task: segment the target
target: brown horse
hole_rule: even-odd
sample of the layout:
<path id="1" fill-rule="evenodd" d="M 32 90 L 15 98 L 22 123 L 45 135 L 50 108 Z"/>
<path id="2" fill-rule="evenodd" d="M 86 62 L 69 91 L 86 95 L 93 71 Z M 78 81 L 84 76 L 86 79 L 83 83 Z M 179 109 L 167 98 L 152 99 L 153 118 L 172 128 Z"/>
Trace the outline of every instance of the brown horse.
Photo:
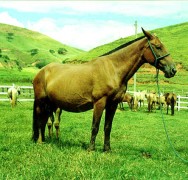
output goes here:
<path id="1" fill-rule="evenodd" d="M 123 98 L 121 102 L 118 104 L 120 104 L 120 108 L 123 109 L 124 109 L 123 104 L 123 102 L 127 102 L 129 106 L 129 107 L 132 111 L 133 96 L 128 93 L 125 93 Z"/>
<path id="2" fill-rule="evenodd" d="M 149 63 L 164 72 L 166 78 L 174 77 L 176 69 L 171 57 L 164 46 L 159 39 L 159 38 L 142 29 L 145 36 L 139 38 L 123 45 L 93 60 L 83 64 L 67 64 L 53 63 L 49 64 L 40 70 L 33 80 L 34 94 L 33 121 L 33 140 L 35 141 L 41 142 L 45 140 L 45 127 L 49 116 L 51 116 L 53 112 L 58 107 L 64 110 L 72 112 L 82 112 L 93 108 L 93 116 L 91 136 L 89 150 L 94 150 L 96 137 L 98 133 L 101 117 L 105 108 L 104 139 L 104 151 L 110 151 L 110 136 L 113 119 L 119 102 L 121 102 L 124 94 L 126 90 L 128 81 L 141 66 L 145 63 Z"/>
<path id="3" fill-rule="evenodd" d="M 171 108 L 171 115 L 174 115 L 174 108 L 176 104 L 177 97 L 176 94 L 172 93 L 168 93 L 164 94 L 167 107 L 167 115 L 168 113 L 169 105 Z"/>

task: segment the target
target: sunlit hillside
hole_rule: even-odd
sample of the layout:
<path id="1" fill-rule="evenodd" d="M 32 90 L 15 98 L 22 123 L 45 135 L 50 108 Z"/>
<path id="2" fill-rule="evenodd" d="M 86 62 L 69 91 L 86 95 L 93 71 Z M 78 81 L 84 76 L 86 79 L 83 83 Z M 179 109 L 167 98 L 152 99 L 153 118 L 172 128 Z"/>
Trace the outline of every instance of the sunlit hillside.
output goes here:
<path id="1" fill-rule="evenodd" d="M 0 23 L 0 66 L 11 67 L 19 66 L 20 68 L 28 66 L 37 65 L 40 67 L 53 61 L 63 62 L 72 57 L 79 54 L 84 51 L 63 44 L 49 37 L 44 35 L 37 32 L 31 31 L 27 29 L 9 25 L 3 24 Z"/>

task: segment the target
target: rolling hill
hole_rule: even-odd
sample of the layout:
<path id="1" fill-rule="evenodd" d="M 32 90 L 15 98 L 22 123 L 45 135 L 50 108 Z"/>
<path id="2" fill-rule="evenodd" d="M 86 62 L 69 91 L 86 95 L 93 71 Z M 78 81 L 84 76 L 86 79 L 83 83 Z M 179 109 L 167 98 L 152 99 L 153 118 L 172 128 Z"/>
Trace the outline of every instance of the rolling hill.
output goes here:
<path id="1" fill-rule="evenodd" d="M 35 65 L 41 66 L 53 61 L 57 61 L 61 62 L 65 61 L 73 56 L 77 55 L 83 52 L 83 51 L 63 44 L 44 35 L 37 32 L 31 31 L 27 29 L 14 26 L 0 23 L 0 66 L 10 67 L 19 66 L 20 68 Z"/>

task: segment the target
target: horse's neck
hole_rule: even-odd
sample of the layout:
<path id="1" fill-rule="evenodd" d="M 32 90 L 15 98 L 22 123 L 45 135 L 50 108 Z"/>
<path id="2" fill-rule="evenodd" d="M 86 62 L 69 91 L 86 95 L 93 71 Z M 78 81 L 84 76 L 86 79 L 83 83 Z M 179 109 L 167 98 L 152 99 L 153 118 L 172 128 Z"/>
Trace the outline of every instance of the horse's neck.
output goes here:
<path id="1" fill-rule="evenodd" d="M 110 58 L 113 62 L 114 66 L 115 66 L 120 77 L 124 83 L 127 83 L 128 81 L 136 72 L 144 63 L 144 61 L 142 58 L 143 49 L 146 42 L 146 39 L 144 38 L 134 43 L 119 51 L 110 55 Z"/>

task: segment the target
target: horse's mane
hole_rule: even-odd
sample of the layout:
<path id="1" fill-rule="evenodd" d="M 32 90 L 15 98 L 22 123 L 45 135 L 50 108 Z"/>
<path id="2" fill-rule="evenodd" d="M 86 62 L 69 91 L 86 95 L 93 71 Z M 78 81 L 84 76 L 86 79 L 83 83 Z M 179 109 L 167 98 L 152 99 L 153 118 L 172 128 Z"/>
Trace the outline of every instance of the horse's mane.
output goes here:
<path id="1" fill-rule="evenodd" d="M 131 40 L 133 41 L 126 42 L 126 43 L 119 46 L 114 49 L 113 49 L 106 53 L 100 56 L 101 58 L 101 56 L 105 56 L 113 53 L 123 48 L 128 46 L 133 43 L 139 40 L 144 38 L 146 36 L 143 36 L 139 37 L 135 39 Z"/>

